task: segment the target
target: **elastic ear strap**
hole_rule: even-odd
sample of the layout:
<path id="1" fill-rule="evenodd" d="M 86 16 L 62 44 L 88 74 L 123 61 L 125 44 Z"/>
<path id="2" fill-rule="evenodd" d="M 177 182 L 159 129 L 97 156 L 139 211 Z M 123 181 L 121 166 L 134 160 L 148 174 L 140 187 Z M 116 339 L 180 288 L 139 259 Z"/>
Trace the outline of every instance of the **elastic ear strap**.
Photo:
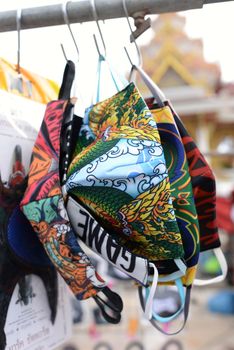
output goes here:
<path id="1" fill-rule="evenodd" d="M 176 279 L 178 280 L 175 280 L 176 287 L 177 287 L 180 299 L 181 305 L 179 309 L 172 315 L 167 317 L 162 317 L 159 315 L 153 312 L 153 314 L 152 316 L 155 321 L 158 321 L 162 323 L 167 323 L 173 320 L 179 316 L 182 312 L 184 308 L 185 302 L 185 294 L 183 285 L 181 279 Z M 146 288 L 146 298 L 148 298 L 148 288 Z"/>
<path id="2" fill-rule="evenodd" d="M 104 318 L 107 322 L 115 324 L 119 323 L 121 318 L 121 312 L 123 308 L 123 304 L 122 300 L 118 294 L 111 291 L 108 287 L 104 287 L 101 292 L 100 292 L 95 296 L 93 297 L 95 301 L 99 307 Z M 106 300 L 102 299 L 100 295 L 102 291 L 106 298 Z M 109 310 L 111 314 L 107 313 L 106 309 L 110 309 Z"/>
<path id="3" fill-rule="evenodd" d="M 132 70 L 136 70 L 140 75 L 145 84 L 152 94 L 153 96 L 156 100 L 159 107 L 160 108 L 164 107 L 164 102 L 162 101 L 166 100 L 166 99 L 163 93 L 160 89 L 146 73 L 141 67 L 134 65 L 132 66 Z M 133 72 L 132 73 L 133 75 Z"/>
<path id="4" fill-rule="evenodd" d="M 113 70 L 112 69 L 108 61 L 106 61 L 106 63 L 109 69 L 111 76 L 113 82 L 115 86 L 117 92 L 121 90 L 120 89 L 118 85 L 114 76 Z"/>
<path id="5" fill-rule="evenodd" d="M 112 308 L 113 311 L 120 312 L 123 310 L 123 304 L 122 300 L 118 294 L 112 291 L 111 290 L 109 287 L 104 287 L 102 290 L 102 292 L 106 297 L 107 298 L 109 303 L 108 304 L 109 307 Z"/>
<path id="6" fill-rule="evenodd" d="M 59 93 L 58 97 L 59 101 L 60 99 L 65 100 L 69 99 L 70 97 L 72 85 L 75 77 L 75 66 L 73 62 L 69 60 L 68 60 L 64 71 L 63 78 Z"/>
<path id="7" fill-rule="evenodd" d="M 150 320 L 151 324 L 161 332 L 166 335 L 175 335 L 181 332 L 185 326 L 186 324 L 189 312 L 190 301 L 191 291 L 191 286 L 187 287 L 186 286 L 185 301 L 184 306 L 184 310 L 183 314 L 184 318 L 183 322 L 181 326 L 177 331 L 169 333 L 170 332 L 166 332 L 160 327 L 159 327 L 155 320 L 152 319 Z"/>
<path id="8" fill-rule="evenodd" d="M 183 348 L 182 344 L 179 340 L 175 339 L 170 339 L 172 340 L 167 341 L 163 346 L 161 349 L 162 350 L 169 350 L 169 346 L 171 349 L 171 345 L 173 345 L 173 348 L 174 350 L 176 345 L 177 350 L 183 350 Z"/>
<path id="9" fill-rule="evenodd" d="M 113 349 L 109 343 L 103 342 L 99 342 L 101 343 L 97 343 L 94 347 L 93 350 L 113 350 Z"/>
<path id="10" fill-rule="evenodd" d="M 221 282 L 226 278 L 228 270 L 226 259 L 221 249 L 222 248 L 216 248 L 214 249 L 213 250 L 215 255 L 219 263 L 221 270 L 221 275 L 215 277 L 208 280 L 196 279 L 193 281 L 194 285 L 199 286 L 203 286 Z"/>
<path id="11" fill-rule="evenodd" d="M 150 321 L 153 326 L 162 333 L 166 335 L 175 335 L 182 331 L 186 324 L 189 312 L 190 299 L 191 293 L 191 286 L 187 287 L 186 288 L 185 298 L 183 314 L 184 318 L 182 325 L 177 331 L 170 333 L 163 330 L 157 323 L 153 318 Z M 140 302 L 143 310 L 145 309 L 145 305 L 143 296 L 142 291 L 142 287 L 138 287 L 138 290 Z"/>
<path id="12" fill-rule="evenodd" d="M 105 56 L 100 55 L 98 60 L 97 77 L 97 84 L 96 99 L 97 100 L 93 101 L 93 104 L 97 103 L 100 101 L 100 97 L 101 81 L 101 77 L 102 63 L 105 62 L 109 70 L 111 77 L 112 80 L 114 84 L 115 88 L 117 92 L 121 90 L 120 89 L 114 76 L 114 74 L 113 70 L 110 65 L 108 61 L 103 57 Z M 125 82 L 124 85 L 126 84 Z"/>
<path id="13" fill-rule="evenodd" d="M 113 69 L 111 65 L 107 60 L 106 63 L 107 64 L 112 77 L 112 79 L 115 85 L 117 91 L 120 91 L 120 88 L 117 83 L 115 78 L 114 77 L 115 74 L 119 75 L 118 76 L 119 81 L 120 81 L 124 88 L 125 87 L 130 83 L 128 81 L 123 75 L 118 72 L 116 73 L 114 69 Z"/>
<path id="14" fill-rule="evenodd" d="M 151 263 L 149 263 L 149 267 L 152 267 L 154 271 L 154 274 L 152 286 L 147 288 L 147 292 L 150 288 L 150 293 L 149 291 L 147 299 L 146 301 L 144 313 L 145 313 L 146 318 L 150 320 L 152 317 L 153 301 L 157 286 L 158 280 L 158 271 L 155 265 Z"/>
<path id="15" fill-rule="evenodd" d="M 131 349 L 137 350 L 135 349 L 141 350 L 145 350 L 145 349 L 142 343 L 138 341 L 133 341 L 127 345 L 125 349 L 126 350 L 133 350 Z"/>
<path id="16" fill-rule="evenodd" d="M 187 267 L 183 261 L 181 260 L 183 259 L 174 259 L 174 261 L 177 266 L 179 270 L 167 275 L 159 277 L 158 281 L 161 282 L 165 282 L 174 281 L 183 276 L 186 274 Z"/>
<path id="17" fill-rule="evenodd" d="M 103 317 L 108 323 L 117 324 L 120 322 L 121 318 L 121 314 L 119 313 L 113 312 L 113 310 L 111 310 L 112 315 L 109 315 L 105 310 L 105 306 L 106 306 L 102 299 L 96 296 L 95 295 L 94 299 L 96 303 L 99 307 Z"/>

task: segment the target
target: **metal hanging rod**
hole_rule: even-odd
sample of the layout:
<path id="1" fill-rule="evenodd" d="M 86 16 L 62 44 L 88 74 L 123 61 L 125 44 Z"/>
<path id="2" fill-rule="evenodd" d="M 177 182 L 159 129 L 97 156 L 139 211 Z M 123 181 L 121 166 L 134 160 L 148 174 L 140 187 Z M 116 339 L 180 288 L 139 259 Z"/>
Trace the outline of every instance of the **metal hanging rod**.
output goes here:
<path id="1" fill-rule="evenodd" d="M 129 15 L 133 16 L 135 13 L 154 14 L 182 11 L 193 9 L 202 8 L 204 4 L 223 2 L 232 1 L 234 0 L 127 0 L 126 3 L 128 9 Z M 28 8 L 22 9 L 21 24 L 21 29 L 30 29 L 64 24 L 64 20 L 61 2 L 60 4 Z M 82 1 L 76 1 L 68 3 L 67 10 L 70 23 L 79 23 L 93 21 L 93 17 L 89 0 L 84 0 Z M 122 0 L 96 0 L 96 5 L 98 17 L 101 20 L 125 17 L 125 15 L 122 4 Z M 17 10 L 12 10 L 10 11 L 0 12 L 0 32 L 15 31 L 16 29 L 16 20 Z"/>

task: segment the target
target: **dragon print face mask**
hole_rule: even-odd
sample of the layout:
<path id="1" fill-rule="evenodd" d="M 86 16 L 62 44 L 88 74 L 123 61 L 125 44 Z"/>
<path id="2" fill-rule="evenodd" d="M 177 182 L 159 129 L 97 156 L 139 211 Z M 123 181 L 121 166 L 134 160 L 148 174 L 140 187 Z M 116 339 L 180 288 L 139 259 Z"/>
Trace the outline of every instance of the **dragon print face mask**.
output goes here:
<path id="1" fill-rule="evenodd" d="M 129 86 L 111 98 L 97 104 L 87 110 L 83 125 L 80 131 L 80 137 L 77 143 L 76 153 L 69 168 L 66 186 L 66 191 L 80 202 L 115 239 L 119 244 L 123 245 L 133 253 L 153 261 L 158 260 L 182 258 L 184 253 L 180 233 L 176 221 L 170 193 L 170 184 L 159 135 L 156 124 L 134 84 L 130 84 Z"/>
<path id="2" fill-rule="evenodd" d="M 148 283 L 149 268 L 146 269 L 144 282 L 135 271 L 135 265 L 128 264 L 128 272 L 123 263 L 117 263 L 119 253 L 112 246 L 118 247 L 119 252 L 125 250 L 127 258 L 134 256 L 135 261 L 141 258 L 154 269 L 154 274 L 151 292 L 156 288 L 156 276 L 158 272 L 156 268 L 157 261 L 165 261 L 172 259 L 179 267 L 178 274 L 183 275 L 185 271 L 185 265 L 181 259 L 184 255 L 183 246 L 172 203 L 170 184 L 162 147 L 156 123 L 150 112 L 133 84 L 129 84 L 126 88 L 110 98 L 90 107 L 86 111 L 83 123 L 81 127 L 72 161 L 67 172 L 66 191 L 69 197 L 67 208 L 72 225 L 78 236 L 89 246 L 117 267 L 121 267 L 133 278 L 142 284 Z M 82 216 L 84 212 L 88 219 L 84 224 Z M 108 253 L 111 249 L 115 257 L 114 260 Z M 149 307 L 145 315 L 150 316 Z"/>

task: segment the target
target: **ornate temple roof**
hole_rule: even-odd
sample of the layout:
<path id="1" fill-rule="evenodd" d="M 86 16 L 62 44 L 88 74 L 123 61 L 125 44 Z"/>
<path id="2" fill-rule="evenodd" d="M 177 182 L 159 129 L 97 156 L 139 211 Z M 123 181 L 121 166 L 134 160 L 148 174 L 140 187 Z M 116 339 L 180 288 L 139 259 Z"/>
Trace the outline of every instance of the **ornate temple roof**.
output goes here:
<path id="1" fill-rule="evenodd" d="M 219 65 L 215 63 L 210 63 L 205 60 L 203 53 L 203 43 L 201 39 L 195 39 L 191 38 L 186 34 L 185 29 L 186 21 L 184 17 L 175 13 L 170 13 L 158 16 L 152 25 L 155 34 L 151 40 L 147 45 L 142 47 L 143 66 L 145 70 L 164 91 L 168 88 L 179 87 L 198 87 L 202 89 L 205 94 L 212 94 L 220 83 L 221 73 Z"/>

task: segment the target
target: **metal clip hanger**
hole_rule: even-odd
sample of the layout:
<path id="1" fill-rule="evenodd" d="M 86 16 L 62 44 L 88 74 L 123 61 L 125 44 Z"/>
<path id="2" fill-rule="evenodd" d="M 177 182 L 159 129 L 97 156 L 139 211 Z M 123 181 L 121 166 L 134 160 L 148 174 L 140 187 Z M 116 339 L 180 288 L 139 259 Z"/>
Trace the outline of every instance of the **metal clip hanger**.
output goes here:
<path id="1" fill-rule="evenodd" d="M 149 16 L 146 20 L 145 17 L 146 13 L 144 11 L 140 11 L 133 14 L 132 16 L 134 19 L 134 24 L 136 28 L 131 34 L 130 37 L 130 42 L 132 42 L 138 38 L 141 35 L 148 29 L 151 28 L 151 19 Z"/>
<path id="2" fill-rule="evenodd" d="M 136 28 L 134 31 L 131 29 L 130 42 L 133 42 L 142 34 L 148 29 L 151 27 L 151 19 L 149 18 L 145 19 L 145 15 L 148 14 L 144 11 L 138 11 L 131 15 L 132 16 L 134 20 L 134 24 Z M 126 4 L 126 0 L 124 0 L 122 1 L 124 12 L 125 12 L 125 16 L 128 18 L 129 16 Z M 129 27 L 131 27 L 129 19 L 128 20 Z"/>

